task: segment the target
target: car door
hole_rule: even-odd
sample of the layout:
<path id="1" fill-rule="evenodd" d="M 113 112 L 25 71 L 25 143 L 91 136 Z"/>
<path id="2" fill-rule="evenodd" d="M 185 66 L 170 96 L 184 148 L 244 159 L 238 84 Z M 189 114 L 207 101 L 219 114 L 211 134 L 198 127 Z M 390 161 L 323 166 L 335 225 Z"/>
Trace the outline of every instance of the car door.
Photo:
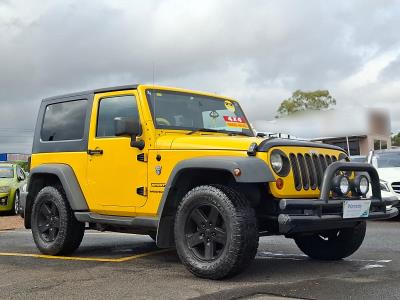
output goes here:
<path id="1" fill-rule="evenodd" d="M 140 119 L 140 109 L 137 101 L 138 97 L 137 92 L 133 90 L 131 91 L 121 91 L 104 93 L 95 95 L 94 99 L 88 145 L 88 184 L 90 196 L 90 202 L 95 203 L 99 213 L 114 215 L 122 215 L 131 216 L 135 214 L 135 207 L 143 206 L 147 199 L 144 192 L 147 185 L 147 164 L 137 159 L 138 155 L 146 151 L 146 148 L 140 150 L 131 146 L 131 138 L 127 136 L 115 136 L 115 118 L 125 117 Z"/>

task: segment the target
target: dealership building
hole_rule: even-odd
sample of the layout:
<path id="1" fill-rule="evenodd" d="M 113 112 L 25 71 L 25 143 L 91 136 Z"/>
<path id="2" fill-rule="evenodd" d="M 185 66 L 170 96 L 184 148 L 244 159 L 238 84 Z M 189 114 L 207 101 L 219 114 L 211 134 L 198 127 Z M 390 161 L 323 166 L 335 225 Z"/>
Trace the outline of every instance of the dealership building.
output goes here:
<path id="1" fill-rule="evenodd" d="M 349 125 L 348 135 L 331 137 L 321 137 L 310 139 L 313 141 L 321 142 L 342 147 L 342 148 L 348 150 L 349 155 L 368 155 L 370 150 L 376 150 L 391 149 L 391 135 L 390 116 L 387 111 L 377 110 L 370 110 L 365 112 L 364 113 L 364 124 L 361 124 L 363 129 L 362 134 L 355 135 L 351 135 L 351 131 L 355 128 L 351 128 L 352 122 Z"/>
<path id="2" fill-rule="evenodd" d="M 28 162 L 30 155 L 26 154 L 14 153 L 0 153 L 0 162 L 13 161 L 19 161 Z"/>
<path id="3" fill-rule="evenodd" d="M 285 133 L 303 140 L 309 140 L 338 146 L 344 149 L 351 155 L 368 155 L 370 150 L 391 149 L 391 126 L 390 115 L 387 110 L 379 109 L 365 109 L 361 108 L 356 111 L 341 109 L 298 114 L 292 117 L 281 118 L 270 121 L 264 121 L 254 122 L 254 126 L 258 131 L 270 133 Z"/>

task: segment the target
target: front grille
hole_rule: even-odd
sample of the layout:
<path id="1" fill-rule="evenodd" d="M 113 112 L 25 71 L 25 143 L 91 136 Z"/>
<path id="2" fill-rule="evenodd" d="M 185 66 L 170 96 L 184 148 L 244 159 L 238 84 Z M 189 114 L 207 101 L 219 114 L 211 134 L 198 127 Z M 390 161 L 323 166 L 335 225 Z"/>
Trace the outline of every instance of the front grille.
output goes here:
<path id="1" fill-rule="evenodd" d="M 310 186 L 312 190 L 314 190 L 316 189 L 318 184 L 317 173 L 313 162 L 310 155 L 309 154 L 305 154 L 305 159 L 309 177 L 310 181 Z"/>
<path id="2" fill-rule="evenodd" d="M 327 167 L 333 162 L 337 161 L 337 158 L 335 156 L 325 155 L 320 155 L 312 154 L 312 157 L 310 154 L 296 153 L 298 154 L 290 153 L 289 158 L 291 164 L 292 172 L 293 170 L 294 184 L 297 191 L 302 189 L 307 190 L 311 189 L 314 190 L 321 187 L 322 182 L 324 173 Z M 400 193 L 400 181 L 398 184 L 398 193 Z"/>
<path id="3" fill-rule="evenodd" d="M 395 192 L 399 194 L 400 194 L 400 182 L 393 182 L 392 185 L 392 187 L 394 191 Z"/>
<path id="4" fill-rule="evenodd" d="M 294 177 L 294 183 L 296 190 L 301 190 L 302 187 L 301 176 L 297 160 L 295 154 L 291 153 L 289 156 L 290 162 Z"/>

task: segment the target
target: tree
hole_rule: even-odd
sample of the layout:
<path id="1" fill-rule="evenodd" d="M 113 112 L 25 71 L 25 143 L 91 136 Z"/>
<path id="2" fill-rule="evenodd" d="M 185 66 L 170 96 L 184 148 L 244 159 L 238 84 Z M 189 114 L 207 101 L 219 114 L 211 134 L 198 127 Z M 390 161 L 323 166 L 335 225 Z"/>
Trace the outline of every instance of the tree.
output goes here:
<path id="1" fill-rule="evenodd" d="M 391 138 L 392 146 L 400 146 L 400 132 L 398 133 Z"/>
<path id="2" fill-rule="evenodd" d="M 290 98 L 283 100 L 279 107 L 277 111 L 278 114 L 277 117 L 281 117 L 291 115 L 299 112 L 313 110 L 324 110 L 336 105 L 336 101 L 330 94 L 328 90 L 318 90 L 314 91 L 306 92 L 300 90 L 296 90 Z"/>

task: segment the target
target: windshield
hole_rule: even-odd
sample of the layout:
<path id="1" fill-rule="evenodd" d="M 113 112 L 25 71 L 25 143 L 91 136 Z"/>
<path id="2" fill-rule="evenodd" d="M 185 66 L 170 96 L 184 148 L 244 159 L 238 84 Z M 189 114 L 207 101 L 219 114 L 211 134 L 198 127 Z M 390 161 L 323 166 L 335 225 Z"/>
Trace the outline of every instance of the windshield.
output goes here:
<path id="1" fill-rule="evenodd" d="M 0 178 L 13 178 L 14 176 L 13 168 L 11 167 L 1 167 L 0 165 Z"/>
<path id="2" fill-rule="evenodd" d="M 400 152 L 386 152 L 388 153 L 383 153 L 375 154 L 374 160 L 375 159 L 376 159 L 378 168 L 387 168 L 400 167 Z"/>
<path id="3" fill-rule="evenodd" d="M 146 94 L 156 128 L 161 129 L 196 130 L 200 129 L 213 131 L 242 134 L 250 136 L 254 135 L 248 123 L 242 110 L 237 102 L 214 97 L 170 91 L 158 90 L 147 90 Z"/>

